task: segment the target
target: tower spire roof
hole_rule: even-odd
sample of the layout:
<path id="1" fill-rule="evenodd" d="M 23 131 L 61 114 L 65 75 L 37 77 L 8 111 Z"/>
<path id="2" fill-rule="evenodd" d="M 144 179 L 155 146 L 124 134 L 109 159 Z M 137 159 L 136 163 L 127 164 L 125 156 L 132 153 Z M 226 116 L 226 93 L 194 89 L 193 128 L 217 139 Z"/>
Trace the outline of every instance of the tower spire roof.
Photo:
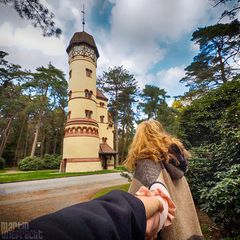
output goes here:
<path id="1" fill-rule="evenodd" d="M 96 54 L 97 58 L 99 57 L 99 53 L 95 42 L 93 36 L 83 31 L 84 32 L 78 32 L 74 33 L 74 34 L 68 45 L 67 50 L 66 48 L 67 53 L 69 53 L 72 47 L 75 46 L 83 44 L 85 44 L 94 49 Z"/>
<path id="2" fill-rule="evenodd" d="M 82 6 L 82 12 L 81 10 L 82 15 L 82 19 L 83 31 L 81 32 L 75 32 L 71 40 L 70 41 L 68 46 L 66 50 L 69 55 L 69 53 L 72 47 L 83 44 L 85 44 L 94 49 L 94 50 L 98 59 L 99 55 L 99 53 L 93 37 L 91 35 L 84 31 L 85 21 L 85 12 L 84 3 Z"/>
<path id="3" fill-rule="evenodd" d="M 84 32 L 85 18 L 85 14 L 84 5 L 83 3 L 83 7 L 81 12 L 83 16 L 82 17 L 83 32 Z"/>

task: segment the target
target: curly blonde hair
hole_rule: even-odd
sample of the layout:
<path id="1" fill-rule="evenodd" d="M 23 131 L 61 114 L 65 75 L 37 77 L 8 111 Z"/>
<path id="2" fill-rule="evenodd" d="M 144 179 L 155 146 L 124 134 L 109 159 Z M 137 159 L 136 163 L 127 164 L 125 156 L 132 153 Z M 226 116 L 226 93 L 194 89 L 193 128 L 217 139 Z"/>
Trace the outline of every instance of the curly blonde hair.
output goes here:
<path id="1" fill-rule="evenodd" d="M 190 154 L 185 148 L 182 143 L 178 139 L 173 137 L 165 131 L 161 123 L 155 120 L 147 120 L 149 121 L 144 121 L 138 125 L 136 133 L 130 146 L 127 158 L 124 164 L 128 169 L 128 170 L 132 171 L 135 169 L 137 161 L 143 159 L 150 159 L 156 162 L 163 161 L 168 161 L 169 159 L 168 149 L 171 144 L 176 144 L 180 149 L 185 158 L 189 158 Z"/>

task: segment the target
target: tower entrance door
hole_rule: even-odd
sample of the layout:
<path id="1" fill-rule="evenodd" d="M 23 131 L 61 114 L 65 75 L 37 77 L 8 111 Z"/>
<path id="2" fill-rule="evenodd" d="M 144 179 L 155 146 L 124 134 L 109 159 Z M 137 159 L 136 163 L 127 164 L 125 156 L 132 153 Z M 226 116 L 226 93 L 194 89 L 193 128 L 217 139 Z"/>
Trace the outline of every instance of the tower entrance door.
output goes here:
<path id="1" fill-rule="evenodd" d="M 103 156 L 102 161 L 102 165 L 103 169 L 107 169 L 107 156 Z"/>
<path id="2" fill-rule="evenodd" d="M 66 172 L 67 159 L 66 158 L 62 160 L 61 167 L 61 172 Z"/>

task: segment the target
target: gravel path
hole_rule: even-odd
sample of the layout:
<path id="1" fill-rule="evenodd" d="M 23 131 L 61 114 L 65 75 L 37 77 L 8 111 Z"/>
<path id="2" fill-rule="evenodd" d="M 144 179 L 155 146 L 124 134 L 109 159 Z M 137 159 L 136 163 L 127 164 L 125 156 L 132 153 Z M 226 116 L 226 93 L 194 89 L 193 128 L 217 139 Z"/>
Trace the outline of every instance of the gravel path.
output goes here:
<path id="1" fill-rule="evenodd" d="M 119 173 L 110 173 L 112 174 L 92 175 L 75 177 L 71 177 L 55 179 L 41 180 L 24 182 L 0 184 L 0 222 L 23 222 L 31 220 L 39 216 L 52 212 L 54 212 L 65 207 L 81 202 L 89 200 L 94 193 L 103 188 L 127 183 L 127 179 L 121 177 Z"/>

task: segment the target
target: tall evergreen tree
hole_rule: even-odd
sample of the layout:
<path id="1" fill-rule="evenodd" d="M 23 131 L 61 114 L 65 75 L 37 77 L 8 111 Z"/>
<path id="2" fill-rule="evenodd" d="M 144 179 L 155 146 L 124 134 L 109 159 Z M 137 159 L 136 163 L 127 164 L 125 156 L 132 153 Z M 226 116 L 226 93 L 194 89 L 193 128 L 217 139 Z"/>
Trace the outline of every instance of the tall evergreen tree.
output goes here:
<path id="1" fill-rule="evenodd" d="M 67 97 L 67 82 L 65 79 L 64 73 L 60 70 L 55 68 L 50 62 L 47 67 L 41 67 L 37 68 L 35 73 L 32 74 L 32 79 L 25 84 L 24 86 L 28 91 L 29 94 L 31 94 L 33 100 L 32 103 L 35 110 L 35 115 L 36 121 L 34 139 L 32 144 L 31 157 L 35 156 L 36 145 L 38 140 L 39 132 L 43 122 L 45 116 L 46 116 L 47 112 L 53 109 L 53 107 L 60 106 L 63 99 Z"/>
<path id="2" fill-rule="evenodd" d="M 200 28 L 192 34 L 192 41 L 200 45 L 200 53 L 196 56 L 195 56 L 193 61 L 186 69 L 186 76 L 179 81 L 183 82 L 193 90 L 206 91 L 210 88 L 217 86 L 230 80 L 238 74 L 240 69 L 238 63 L 239 58 L 240 42 L 240 24 L 238 20 L 234 20 L 233 22 L 225 24 L 218 24 L 211 26 Z"/>
<path id="3" fill-rule="evenodd" d="M 141 97 L 143 101 L 139 103 L 139 107 L 143 109 L 143 112 L 147 115 L 147 119 L 148 119 L 152 118 L 157 119 L 158 111 L 160 104 L 161 104 L 166 101 L 164 100 L 169 97 L 164 89 L 161 89 L 155 86 L 149 85 L 145 85 L 145 87 L 142 92 Z"/>
<path id="4" fill-rule="evenodd" d="M 128 109 L 130 109 L 131 103 L 130 103 L 136 94 L 137 90 L 137 83 L 133 75 L 128 72 L 123 66 L 111 68 L 107 71 L 109 72 L 104 72 L 102 76 L 98 80 L 98 87 L 108 94 L 109 98 L 109 108 L 112 115 L 114 121 L 115 133 L 115 148 L 118 153 L 119 132 L 120 112 L 123 106 L 128 106 Z M 116 159 L 117 164 L 119 164 L 119 155 Z M 125 95 L 128 95 L 128 98 L 124 98 Z M 127 102 L 128 99 L 128 104 Z"/>
<path id="5" fill-rule="evenodd" d="M 136 116 L 136 112 L 134 110 L 136 107 L 137 100 L 136 97 L 138 95 L 138 91 L 136 83 L 135 84 L 123 90 L 119 96 L 120 107 L 119 111 L 120 137 L 119 157 L 121 162 L 125 160 L 128 150 L 128 146 L 129 146 L 134 134 L 134 125 Z"/>
<path id="6" fill-rule="evenodd" d="M 21 96 L 22 94 L 21 82 L 25 73 L 21 69 L 19 65 L 9 63 L 5 58 L 8 54 L 6 52 L 0 51 L 0 109 L 0 158 L 2 155 L 4 150 L 10 134 L 12 128 L 12 124 L 14 119 L 18 113 L 22 109 L 25 104 Z"/>

